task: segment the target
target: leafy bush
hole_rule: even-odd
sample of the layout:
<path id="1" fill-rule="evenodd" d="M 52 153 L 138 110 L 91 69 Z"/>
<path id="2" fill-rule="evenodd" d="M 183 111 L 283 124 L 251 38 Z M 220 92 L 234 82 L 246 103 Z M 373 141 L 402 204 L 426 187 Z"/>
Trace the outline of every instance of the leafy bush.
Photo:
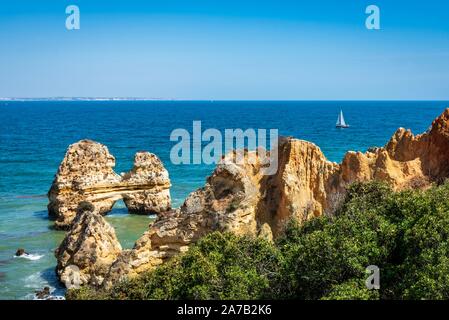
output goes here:
<path id="1" fill-rule="evenodd" d="M 69 292 L 68 298 L 83 299 L 103 299 L 107 298 L 116 299 L 237 299 L 241 300 L 266 297 L 270 289 L 270 285 L 279 268 L 281 256 L 274 246 L 265 240 L 247 237 L 238 237 L 232 234 L 215 232 L 201 239 L 185 254 L 175 257 L 152 272 L 145 273 L 138 278 L 122 282 L 108 292 L 97 292 L 87 289 Z"/>
<path id="2" fill-rule="evenodd" d="M 395 225 L 379 213 L 381 205 L 391 192 L 390 188 L 378 183 L 373 183 L 369 185 L 355 185 L 349 188 L 345 204 L 335 217 L 323 217 L 307 222 L 301 226 L 294 221 L 287 225 L 284 237 L 279 240 L 278 245 L 284 257 L 285 262 L 282 269 L 282 284 L 286 289 L 284 298 L 313 299 L 319 299 L 333 291 L 334 287 L 352 280 L 362 282 L 367 278 L 365 271 L 366 267 L 373 264 L 382 268 L 395 244 L 394 240 L 396 232 Z"/>
<path id="3" fill-rule="evenodd" d="M 449 183 L 423 191 L 406 191 L 395 193 L 384 183 L 372 182 L 367 184 L 355 184 L 349 187 L 344 203 L 333 216 L 323 216 L 304 223 L 293 220 L 288 223 L 283 236 L 273 243 L 260 239 L 217 233 L 210 234 L 191 247 L 188 252 L 173 259 L 153 271 L 144 274 L 135 279 L 122 282 L 109 291 L 94 291 L 87 288 L 68 292 L 67 298 L 73 299 L 267 299 L 449 299 Z M 377 265 L 380 269 L 380 290 L 368 290 L 364 284 L 368 276 L 364 270 L 370 265 Z"/>
<path id="4" fill-rule="evenodd" d="M 329 293 L 321 298 L 323 300 L 375 300 L 379 299 L 379 290 L 367 290 L 365 283 L 365 281 L 355 279 L 351 279 L 346 282 L 333 286 Z"/>

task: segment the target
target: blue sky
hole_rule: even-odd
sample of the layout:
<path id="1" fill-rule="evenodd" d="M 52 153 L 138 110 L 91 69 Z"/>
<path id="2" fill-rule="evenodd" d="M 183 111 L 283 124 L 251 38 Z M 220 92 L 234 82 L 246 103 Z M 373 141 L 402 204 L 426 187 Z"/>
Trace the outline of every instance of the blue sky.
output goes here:
<path id="1" fill-rule="evenodd" d="M 444 0 L 411 1 L 397 0 L 368 1 L 348 0 L 306 1 L 256 0 L 148 0 L 144 1 L 130 0 L 66 0 L 0 0 L 0 97 L 105 96 L 117 96 L 174 99 L 339 100 L 399 99 L 449 100 L 449 2 Z M 379 5 L 381 12 L 381 30 L 375 31 L 365 29 L 365 8 L 371 4 Z M 74 31 L 65 30 L 65 7 L 72 4 L 78 5 L 81 12 L 81 29 Z"/>

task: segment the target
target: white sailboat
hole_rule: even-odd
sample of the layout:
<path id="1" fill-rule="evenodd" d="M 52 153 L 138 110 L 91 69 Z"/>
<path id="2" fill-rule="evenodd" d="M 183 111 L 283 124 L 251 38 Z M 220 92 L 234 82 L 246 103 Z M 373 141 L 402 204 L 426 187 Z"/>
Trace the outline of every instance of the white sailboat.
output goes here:
<path id="1" fill-rule="evenodd" d="M 337 120 L 336 127 L 339 128 L 349 128 L 349 125 L 345 122 L 342 110 L 341 110 Z"/>

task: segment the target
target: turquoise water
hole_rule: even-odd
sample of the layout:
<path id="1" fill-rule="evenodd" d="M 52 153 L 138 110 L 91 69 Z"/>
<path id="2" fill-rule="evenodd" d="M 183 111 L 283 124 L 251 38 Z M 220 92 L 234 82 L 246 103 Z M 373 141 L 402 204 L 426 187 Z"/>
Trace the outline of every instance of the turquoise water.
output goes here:
<path id="1" fill-rule="evenodd" d="M 169 158 L 170 149 L 175 143 L 169 140 L 170 132 L 177 128 L 184 128 L 192 132 L 192 120 L 201 120 L 203 129 L 216 128 L 222 131 L 227 128 L 278 128 L 281 135 L 287 135 L 311 141 L 319 145 L 327 157 L 333 161 L 340 161 L 347 150 L 357 150 L 366 151 L 370 146 L 383 146 L 398 127 L 411 128 L 414 133 L 421 133 L 429 127 L 433 119 L 449 106 L 449 102 L 239 102 L 152 101 L 81 102 L 36 101 L 32 102 L 0 102 L 0 299 L 17 299 L 32 298 L 34 291 L 49 285 L 56 290 L 56 295 L 64 291 L 55 278 L 54 270 L 56 262 L 52 253 L 64 236 L 63 232 L 53 230 L 46 211 L 47 200 L 45 195 L 68 145 L 81 139 L 89 138 L 107 145 L 110 151 L 116 158 L 116 172 L 128 171 L 132 167 L 133 157 L 137 151 L 146 150 L 155 153 L 162 159 L 170 174 L 173 186 L 171 190 L 174 206 L 178 206 L 189 193 L 204 184 L 205 178 L 213 171 L 213 166 L 199 165 L 172 165 Z M 115 227 L 123 247 L 130 248 L 134 242 L 147 227 L 152 217 L 132 216 L 127 214 L 122 203 L 118 203 L 107 218 Z M 335 124 L 340 107 L 344 109 L 345 119 L 352 127 L 346 130 L 336 129 Z M 18 247 L 25 248 L 36 260 L 12 257 Z"/>

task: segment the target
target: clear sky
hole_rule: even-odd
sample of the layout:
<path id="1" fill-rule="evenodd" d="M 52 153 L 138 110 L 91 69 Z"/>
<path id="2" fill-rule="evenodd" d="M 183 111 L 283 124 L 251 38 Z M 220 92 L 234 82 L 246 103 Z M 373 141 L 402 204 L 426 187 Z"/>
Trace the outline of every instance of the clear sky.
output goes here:
<path id="1" fill-rule="evenodd" d="M 307 1 L 269 0 L 102 0 L 0 0 L 0 97 L 108 96 L 189 99 L 254 99 L 258 100 L 365 99 L 410 99 L 449 100 L 449 0 L 408 1 L 402 0 L 311 0 Z M 81 30 L 69 31 L 65 29 L 65 7 L 72 4 L 78 5 L 81 12 Z M 371 4 L 379 5 L 381 12 L 381 30 L 366 30 L 365 25 L 365 8 Z"/>

